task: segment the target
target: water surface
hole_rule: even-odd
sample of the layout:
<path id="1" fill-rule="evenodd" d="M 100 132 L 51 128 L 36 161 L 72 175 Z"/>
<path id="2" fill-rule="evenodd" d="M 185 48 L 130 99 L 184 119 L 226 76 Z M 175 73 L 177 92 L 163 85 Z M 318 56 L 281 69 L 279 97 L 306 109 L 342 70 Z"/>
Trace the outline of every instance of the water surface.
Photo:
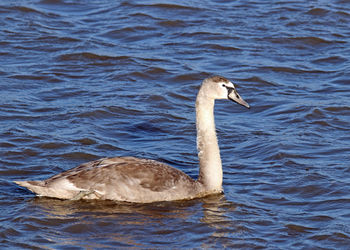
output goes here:
<path id="1" fill-rule="evenodd" d="M 55 0 L 33 1 L 5 1 L 0 2 L 0 211 L 0 244 L 1 248 L 100 249 L 121 247 L 154 248 L 220 248 L 249 249 L 253 248 L 288 249 L 310 248 L 331 249 L 347 249 L 350 244 L 350 49 L 350 4 L 346 1 L 180 1 L 67 1 Z M 247 110 L 231 102 L 221 101 L 216 102 L 216 122 L 224 169 L 224 194 L 190 201 L 168 202 L 149 204 L 123 204 L 107 201 L 66 201 L 35 197 L 32 193 L 15 185 L 12 181 L 20 179 L 43 179 L 82 163 L 104 157 L 131 155 L 159 160 L 179 168 L 196 179 L 197 171 L 194 101 L 200 83 L 204 78 L 216 74 L 222 75 L 234 81 L 241 95 L 253 106 Z"/>

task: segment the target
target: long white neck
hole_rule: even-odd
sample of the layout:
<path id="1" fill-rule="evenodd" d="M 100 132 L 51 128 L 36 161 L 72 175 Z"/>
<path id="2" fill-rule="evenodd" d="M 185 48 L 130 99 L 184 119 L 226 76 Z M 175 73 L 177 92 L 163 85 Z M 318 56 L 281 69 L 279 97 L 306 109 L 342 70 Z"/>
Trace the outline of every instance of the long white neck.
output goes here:
<path id="1" fill-rule="evenodd" d="M 196 114 L 197 136 L 197 143 L 198 153 L 200 168 L 198 181 L 203 184 L 207 191 L 221 191 L 222 189 L 223 174 L 219 148 L 215 130 L 214 109 L 214 99 L 207 99 L 205 93 L 200 91 L 197 97 L 196 102 Z"/>

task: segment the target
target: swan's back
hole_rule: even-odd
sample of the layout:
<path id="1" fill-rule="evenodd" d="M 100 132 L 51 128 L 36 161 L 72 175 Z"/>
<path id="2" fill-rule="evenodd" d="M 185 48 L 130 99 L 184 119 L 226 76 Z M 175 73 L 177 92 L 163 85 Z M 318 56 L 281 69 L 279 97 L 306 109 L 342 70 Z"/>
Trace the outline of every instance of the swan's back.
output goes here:
<path id="1" fill-rule="evenodd" d="M 187 199 L 200 196 L 201 190 L 201 185 L 181 171 L 161 162 L 147 159 L 142 159 L 131 157 L 117 157 L 113 158 L 107 158 L 86 163 L 65 172 L 56 175 L 44 181 L 18 181 L 16 183 L 29 189 L 40 196 L 44 196 L 65 199 L 104 199 L 135 202 L 148 202 Z"/>

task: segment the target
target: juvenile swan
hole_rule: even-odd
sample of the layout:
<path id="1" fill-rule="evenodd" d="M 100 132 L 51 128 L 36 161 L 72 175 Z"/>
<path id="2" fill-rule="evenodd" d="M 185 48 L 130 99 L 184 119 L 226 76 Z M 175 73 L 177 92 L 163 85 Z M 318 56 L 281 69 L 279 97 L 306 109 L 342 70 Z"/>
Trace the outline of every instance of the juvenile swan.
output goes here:
<path id="1" fill-rule="evenodd" d="M 14 181 L 19 185 L 27 188 L 39 196 L 53 197 L 63 199 L 90 199 L 113 200 L 143 203 L 174 200 L 189 199 L 222 192 L 223 175 L 220 154 L 215 130 L 214 113 L 214 105 L 215 99 L 229 99 L 248 108 L 249 104 L 242 99 L 231 82 L 223 77 L 214 76 L 204 80 L 199 90 L 196 101 L 196 113 L 197 143 L 199 162 L 199 180 L 194 180 L 181 171 L 163 163 L 153 160 L 130 157 L 124 157 L 106 158 L 86 163 L 42 181 Z"/>

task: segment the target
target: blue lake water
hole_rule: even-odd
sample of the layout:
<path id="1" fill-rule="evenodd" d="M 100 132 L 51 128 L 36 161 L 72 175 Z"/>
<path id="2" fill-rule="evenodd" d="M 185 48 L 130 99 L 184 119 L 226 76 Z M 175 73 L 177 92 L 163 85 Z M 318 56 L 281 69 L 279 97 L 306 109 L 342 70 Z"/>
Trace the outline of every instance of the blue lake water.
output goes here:
<path id="1" fill-rule="evenodd" d="M 0 3 L 0 209 L 0 248 L 60 249 L 157 248 L 310 249 L 348 249 L 350 244 L 350 7 L 349 1 L 153 1 L 75 1 L 47 0 L 39 1 L 5 0 Z M 205 77 L 219 74 L 235 82 L 240 94 L 252 107 L 249 111 L 230 102 L 218 101 L 215 109 L 217 132 L 223 161 L 225 194 L 187 201 L 146 204 L 126 204 L 109 201 L 67 201 L 36 197 L 28 191 L 14 184 L 13 179 L 43 179 L 86 162 L 104 157 L 131 155 L 159 160 L 178 168 L 196 179 L 198 172 L 196 145 L 194 104 L 198 87 Z"/>

